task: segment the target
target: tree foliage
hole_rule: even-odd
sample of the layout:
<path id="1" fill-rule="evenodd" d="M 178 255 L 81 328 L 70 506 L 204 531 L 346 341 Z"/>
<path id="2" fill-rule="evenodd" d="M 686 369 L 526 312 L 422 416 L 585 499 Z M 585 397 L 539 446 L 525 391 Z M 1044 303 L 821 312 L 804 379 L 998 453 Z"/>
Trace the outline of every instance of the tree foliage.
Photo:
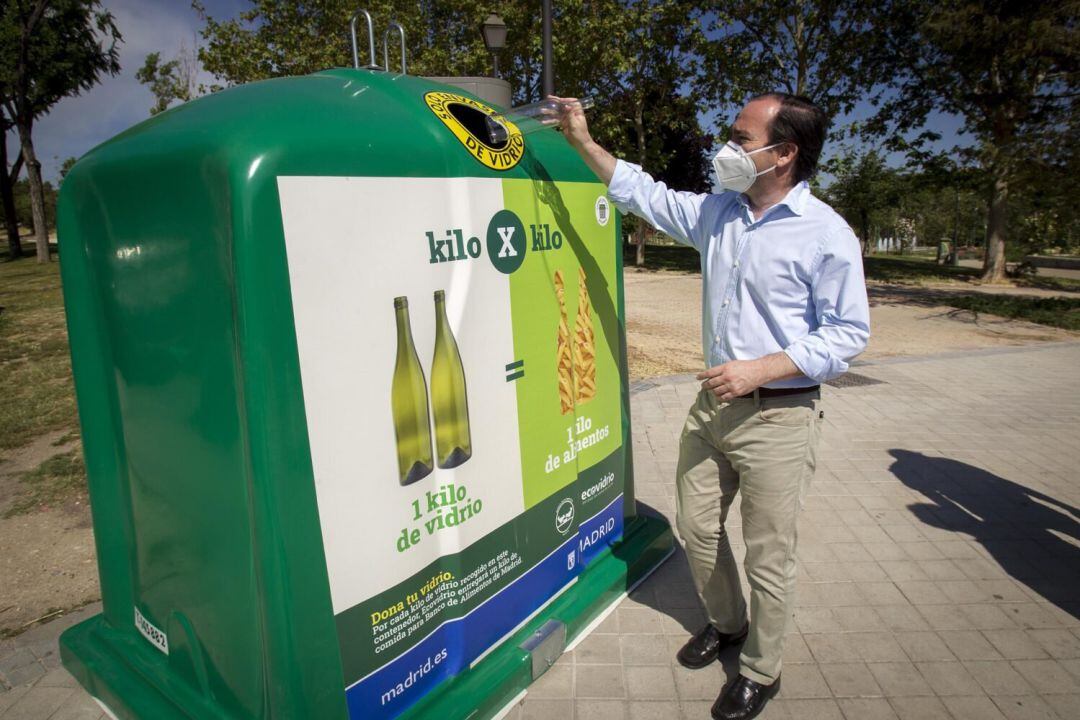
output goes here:
<path id="1" fill-rule="evenodd" d="M 882 95 L 881 109 L 867 130 L 900 143 L 913 132 L 923 128 L 934 112 L 950 113 L 964 118 L 964 131 L 974 136 L 975 146 L 966 152 L 985 172 L 984 194 L 987 206 L 988 244 L 984 280 L 1003 280 L 1010 197 L 1017 188 L 1026 162 L 1058 151 L 1070 125 L 1076 124 L 1080 38 L 1077 34 L 1080 5 L 1076 0 L 1033 2 L 1023 0 L 906 0 L 885 5 L 878 21 L 891 32 L 887 53 L 892 72 L 889 93 Z"/>
<path id="2" fill-rule="evenodd" d="M 833 164 L 832 170 L 836 178 L 828 189 L 828 199 L 856 230 L 865 253 L 869 251 L 875 238 L 874 231 L 895 224 L 896 218 L 889 212 L 898 206 L 900 198 L 900 175 L 895 169 L 887 167 L 882 156 L 877 151 L 871 150 L 859 157 L 850 152 L 840 155 Z"/>
<path id="3" fill-rule="evenodd" d="M 697 59 L 704 40 L 697 22 L 695 4 L 684 0 L 627 0 L 609 22 L 614 22 L 607 35 L 602 65 L 582 65 L 581 70 L 593 73 L 595 91 L 607 100 L 592 124 L 598 139 L 613 151 L 662 176 L 677 170 L 671 159 L 677 155 L 691 173 L 704 164 L 704 156 L 699 153 L 711 145 L 702 135 L 695 110 L 701 98 L 690 82 L 697 71 Z M 645 223 L 633 220 L 637 248 L 634 263 L 644 265 Z M 680 130 L 692 141 L 688 147 L 675 147 Z"/>
<path id="4" fill-rule="evenodd" d="M 38 117 L 64 97 L 89 90 L 99 82 L 102 75 L 119 73 L 117 45 L 122 39 L 111 13 L 103 8 L 98 0 L 8 0 L 3 7 L 0 24 L 0 86 L 6 107 Z"/>
<path id="5" fill-rule="evenodd" d="M 193 51 L 183 46 L 175 59 L 162 62 L 160 52 L 154 52 L 147 55 L 143 65 L 136 73 L 136 80 L 148 87 L 154 96 L 156 102 L 150 109 L 150 114 L 155 115 L 165 110 L 174 102 L 186 102 L 196 97 L 199 91 L 197 83 L 198 61 Z"/>
<path id="6" fill-rule="evenodd" d="M 823 196 L 855 229 L 866 252 L 873 252 L 879 238 L 896 238 L 903 242 L 933 247 L 945 242 L 963 247 L 980 246 L 984 220 L 978 199 L 980 189 L 985 182 L 982 171 L 974 167 L 957 166 L 947 158 L 936 157 L 933 161 L 912 164 L 905 168 L 888 167 L 879 149 L 869 149 L 860 154 L 846 148 L 831 164 L 830 171 L 835 177 Z"/>
<path id="7" fill-rule="evenodd" d="M 880 79 L 886 68 L 880 50 L 881 29 L 873 21 L 878 3 L 868 0 L 725 0 L 714 4 L 705 19 L 712 41 L 705 48 L 701 83 L 704 93 L 720 106 L 741 105 L 753 95 L 771 91 L 783 91 L 808 97 L 823 108 L 831 118 L 850 111 Z"/>
<path id="8" fill-rule="evenodd" d="M 193 3 L 204 20 L 202 35 L 205 43 L 198 54 L 204 68 L 228 86 L 274 77 L 308 74 L 332 67 L 351 67 L 352 61 L 349 37 L 349 21 L 356 9 L 356 3 L 345 0 L 306 2 L 271 0 L 252 0 L 251 7 L 234 18 L 221 19 L 212 17 L 200 1 Z M 488 5 L 472 0 L 406 2 L 402 0 L 376 0 L 365 4 L 376 20 L 376 62 L 382 66 L 382 31 L 392 18 L 407 29 L 408 63 L 413 74 L 443 75 L 476 74 L 487 67 L 488 57 L 478 27 L 488 11 Z M 369 61 L 366 26 L 361 18 L 357 25 L 360 63 L 365 66 Z M 509 13 L 503 16 L 511 26 L 516 17 Z"/>
<path id="9" fill-rule="evenodd" d="M 23 178 L 16 181 L 13 185 L 14 213 L 14 221 L 23 228 L 33 228 L 33 213 L 31 202 L 30 186 L 27 178 Z M 44 204 L 46 225 L 49 230 L 55 229 L 56 223 L 56 203 L 58 192 L 56 187 L 48 181 L 43 181 L 42 187 L 44 196 Z M 0 220 L 7 221 L 6 211 L 0 205 Z"/>
<path id="10" fill-rule="evenodd" d="M 1017 244 L 1014 252 L 1039 246 L 1076 244 L 1076 214 L 1067 192 L 1077 169 L 1076 34 L 1078 0 L 1035 3 L 1017 0 L 730 0 L 707 4 L 676 0 L 562 0 L 554 4 L 556 90 L 563 95 L 594 95 L 600 99 L 589 118 L 597 139 L 617 155 L 641 163 L 676 188 L 707 188 L 711 132 L 724 133 L 731 112 L 751 95 L 776 89 L 806 95 L 838 119 L 869 100 L 879 111 L 862 129 L 879 151 L 836 155 L 828 197 L 842 209 L 865 242 L 909 226 L 927 244 L 956 236 L 963 244 L 986 226 L 992 241 L 988 267 L 998 274 L 1006 234 Z M 255 0 L 236 18 L 213 18 L 196 2 L 204 17 L 202 63 L 223 86 L 278 76 L 311 73 L 327 67 L 351 65 L 347 23 L 355 7 L 343 0 Z M 393 18 L 408 28 L 409 68 L 414 75 L 488 75 L 491 62 L 478 31 L 489 12 L 501 14 L 510 31 L 500 62 L 518 104 L 540 100 L 541 35 L 538 5 L 520 0 L 481 3 L 476 0 L 380 0 L 369 4 L 379 34 Z M 935 113 L 959 114 L 976 145 L 941 156 L 929 150 Z M 883 151 L 904 150 L 910 162 L 906 168 L 890 168 Z M 366 27 L 360 22 L 360 62 L 367 64 Z M 975 197 L 983 197 L 984 217 L 974 218 Z"/>
<path id="11" fill-rule="evenodd" d="M 101 7 L 99 0 L 8 0 L 0 11 L 0 104 L 9 124 L 14 126 L 19 136 L 21 154 L 29 182 L 38 261 L 48 261 L 49 257 L 44 187 L 33 141 L 33 123 L 62 98 L 88 90 L 98 83 L 102 75 L 119 73 L 117 44 L 122 40 L 112 15 Z"/>
<path id="12" fill-rule="evenodd" d="M 77 158 L 69 155 L 62 163 L 59 169 L 60 182 L 62 182 L 67 175 L 77 162 Z"/>

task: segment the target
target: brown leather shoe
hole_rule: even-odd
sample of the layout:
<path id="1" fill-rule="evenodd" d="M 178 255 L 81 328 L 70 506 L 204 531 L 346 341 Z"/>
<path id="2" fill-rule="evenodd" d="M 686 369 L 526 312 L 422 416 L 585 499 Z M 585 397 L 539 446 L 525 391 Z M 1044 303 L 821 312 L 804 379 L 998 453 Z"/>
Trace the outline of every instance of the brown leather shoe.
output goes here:
<path id="1" fill-rule="evenodd" d="M 772 698 L 780 689 L 780 681 L 779 677 L 769 685 L 758 683 L 740 674 L 725 687 L 711 709 L 711 715 L 714 720 L 750 720 L 758 716 L 764 708 L 768 700 Z"/>
<path id="2" fill-rule="evenodd" d="M 740 644 L 746 639 L 749 627 L 748 623 L 739 631 L 734 634 L 721 633 L 710 623 L 697 632 L 677 653 L 677 659 L 680 664 L 690 669 L 700 669 L 715 661 L 722 650 L 729 646 Z"/>

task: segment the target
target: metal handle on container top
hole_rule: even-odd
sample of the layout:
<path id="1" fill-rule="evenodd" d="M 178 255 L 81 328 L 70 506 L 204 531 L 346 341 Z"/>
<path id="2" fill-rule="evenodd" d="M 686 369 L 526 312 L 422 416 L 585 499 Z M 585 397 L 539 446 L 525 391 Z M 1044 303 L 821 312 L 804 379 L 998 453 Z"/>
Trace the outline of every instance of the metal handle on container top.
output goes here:
<path id="1" fill-rule="evenodd" d="M 406 65 L 406 54 L 405 31 L 402 25 L 395 21 L 391 21 L 383 35 L 384 64 L 387 72 L 390 70 L 388 48 L 388 38 L 392 30 L 396 28 L 400 36 L 401 62 L 401 75 L 407 74 Z"/>
<path id="2" fill-rule="evenodd" d="M 376 60 L 376 50 L 372 17 L 366 9 L 359 9 L 353 15 L 350 22 L 350 31 L 351 37 L 354 68 L 360 69 L 356 28 L 357 21 L 362 14 L 365 18 L 367 24 L 368 32 L 370 63 L 369 68 L 378 68 Z"/>

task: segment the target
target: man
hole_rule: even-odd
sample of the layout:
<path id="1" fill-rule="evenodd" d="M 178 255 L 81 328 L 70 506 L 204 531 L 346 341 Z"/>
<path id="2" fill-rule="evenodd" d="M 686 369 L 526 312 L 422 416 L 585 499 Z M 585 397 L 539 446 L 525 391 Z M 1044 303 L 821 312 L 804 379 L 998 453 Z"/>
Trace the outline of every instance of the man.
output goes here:
<path id="1" fill-rule="evenodd" d="M 636 214 L 666 234 L 700 251 L 703 282 L 703 345 L 707 369 L 698 375 L 702 388 L 689 413 L 681 438 L 677 475 L 677 524 L 709 622 L 681 648 L 676 659 L 687 668 L 702 668 L 714 661 L 725 647 L 742 644 L 739 674 L 725 686 L 711 710 L 717 720 L 743 720 L 757 716 L 779 688 L 783 639 L 793 615 L 796 572 L 796 515 L 814 471 L 816 446 L 823 417 L 818 384 L 846 372 L 850 360 L 864 350 L 869 336 L 869 315 L 859 242 L 842 218 L 810 192 L 807 181 L 815 171 L 828 124 L 824 113 L 805 98 L 774 92 L 752 99 L 735 118 L 730 139 L 713 160 L 718 182 L 726 191 L 714 195 L 672 191 L 635 165 L 616 159 L 591 139 L 581 106 L 565 98 L 559 122 L 566 138 L 609 189 L 609 195 L 620 209 Z M 740 491 L 746 572 L 751 591 L 749 619 L 725 525 L 731 504 Z"/>

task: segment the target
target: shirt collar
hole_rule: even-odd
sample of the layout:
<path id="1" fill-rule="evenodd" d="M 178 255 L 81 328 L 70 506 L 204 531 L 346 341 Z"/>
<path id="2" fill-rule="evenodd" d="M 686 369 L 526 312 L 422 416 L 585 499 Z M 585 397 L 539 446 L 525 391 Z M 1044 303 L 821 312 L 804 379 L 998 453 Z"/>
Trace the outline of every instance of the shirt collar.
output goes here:
<path id="1" fill-rule="evenodd" d="M 801 181 L 794 186 L 789 191 L 780 202 L 768 209 L 767 213 L 779 206 L 786 206 L 793 214 L 801 216 L 805 210 L 806 204 L 811 194 L 807 181 Z M 749 212 L 750 206 L 744 192 L 737 195 L 738 202 Z"/>

